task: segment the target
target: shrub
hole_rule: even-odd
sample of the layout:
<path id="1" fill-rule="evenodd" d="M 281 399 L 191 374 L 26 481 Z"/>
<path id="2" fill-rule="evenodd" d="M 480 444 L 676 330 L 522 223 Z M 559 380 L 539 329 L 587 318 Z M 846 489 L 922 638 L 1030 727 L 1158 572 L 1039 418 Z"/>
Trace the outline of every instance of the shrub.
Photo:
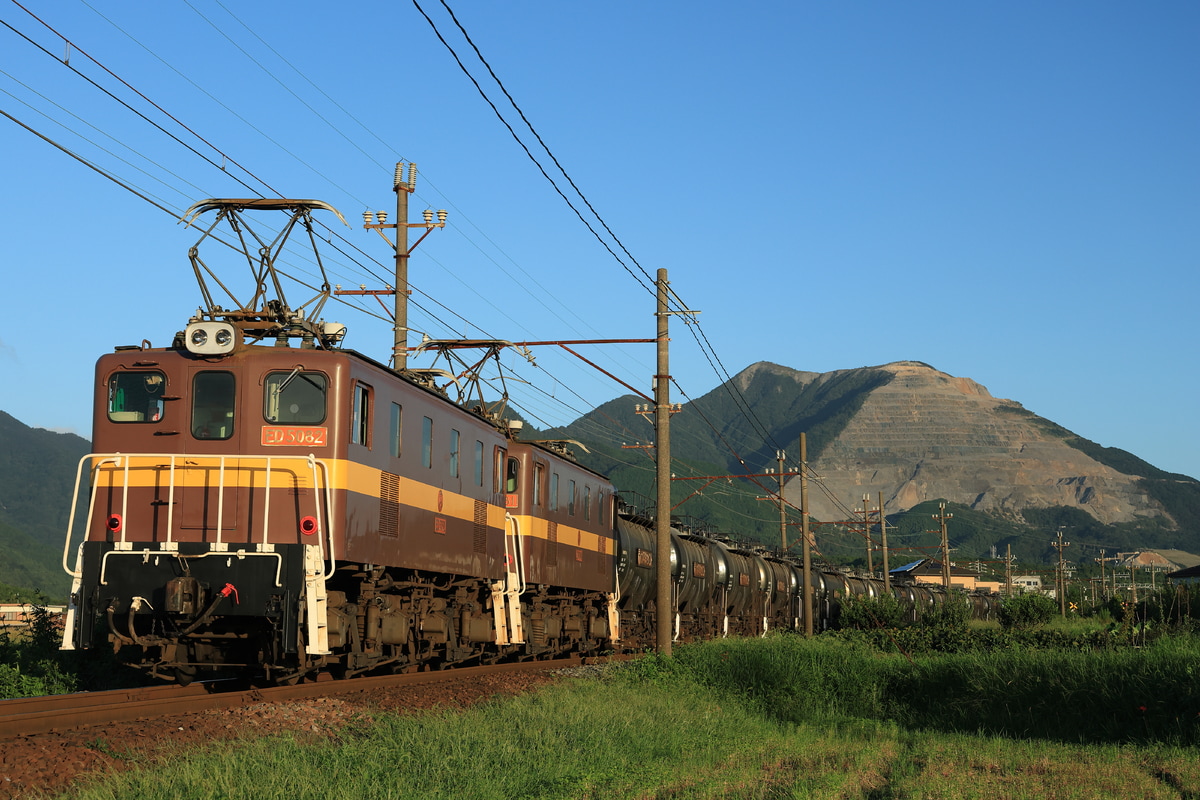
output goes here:
<path id="1" fill-rule="evenodd" d="M 898 628 L 904 626 L 907 609 L 894 597 L 887 594 L 876 597 L 851 596 L 842 600 L 838 625 L 841 630 L 869 630 L 877 628 Z"/>
<path id="2" fill-rule="evenodd" d="M 1002 600 L 998 612 L 999 624 L 1006 630 L 1030 630 L 1044 625 L 1052 618 L 1056 611 L 1056 606 L 1053 600 L 1046 595 L 1035 593 L 1027 593 L 1009 597 Z"/>
<path id="3" fill-rule="evenodd" d="M 920 617 L 920 624 L 925 627 L 940 629 L 965 629 L 971 616 L 971 607 L 966 597 L 958 593 L 949 593 L 943 601 L 937 603 Z"/>
<path id="4" fill-rule="evenodd" d="M 28 630 L 15 634 L 5 631 L 0 632 L 0 670 L 0 698 L 36 696 L 71 692 L 77 690 L 77 680 L 73 671 L 64 665 L 58 646 L 60 634 L 54 619 L 43 606 L 34 605 L 30 607 L 30 625 Z"/>

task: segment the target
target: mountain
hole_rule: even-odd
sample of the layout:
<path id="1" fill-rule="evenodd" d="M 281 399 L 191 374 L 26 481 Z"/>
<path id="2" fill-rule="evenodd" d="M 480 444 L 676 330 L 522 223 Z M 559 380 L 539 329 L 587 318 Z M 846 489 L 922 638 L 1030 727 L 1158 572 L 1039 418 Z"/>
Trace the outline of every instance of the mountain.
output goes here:
<path id="1" fill-rule="evenodd" d="M 1053 553 L 1045 533 L 1063 525 L 1081 544 L 1076 557 L 1095 556 L 1082 546 L 1200 548 L 1200 481 L 1156 468 L 1124 450 L 1102 447 L 1024 409 L 1015 401 L 995 398 L 977 381 L 946 374 L 920 361 L 903 362 L 816 374 L 763 362 L 748 367 L 726 384 L 685 406 L 672 418 L 673 505 L 722 529 L 740 532 L 764 542 L 778 542 L 778 514 L 755 499 L 777 485 L 772 478 L 711 484 L 700 497 L 678 504 L 699 482 L 678 480 L 684 476 L 759 473 L 776 466 L 776 448 L 786 448 L 789 466 L 798 462 L 798 434 L 806 432 L 809 466 L 821 479 L 810 483 L 810 506 L 815 520 L 845 520 L 866 494 L 873 509 L 882 491 L 889 520 L 914 535 L 930 525 L 928 510 L 944 499 L 955 513 L 956 547 L 971 558 L 1008 545 L 1028 559 L 1043 559 Z M 646 442 L 653 440 L 652 428 L 629 413 L 638 397 L 616 399 L 548 436 L 579 439 L 593 451 L 580 459 L 612 475 L 619 486 L 652 493 L 652 472 L 635 462 L 620 442 L 635 434 Z M 784 492 L 790 502 L 799 506 L 799 480 L 791 479 Z M 924 521 L 918 525 L 901 522 L 909 510 Z"/>
<path id="2" fill-rule="evenodd" d="M 834 496 L 851 497 L 865 489 L 884 491 L 887 506 L 901 511 L 927 500 L 942 498 L 1003 517 L 1020 517 L 1026 509 L 1076 508 L 1109 525 L 1170 514 L 1164 505 L 1152 496 L 1142 480 L 1166 475 L 1122 451 L 1107 451 L 1028 411 L 1014 401 L 993 398 L 986 388 L 967 378 L 956 378 L 919 362 L 897 362 L 872 369 L 889 377 L 866 393 L 856 413 L 810 461 Z M 821 518 L 834 511 L 824 498 L 814 500 L 812 512 Z M 817 377 L 814 382 L 836 379 L 836 372 Z"/>
<path id="3" fill-rule="evenodd" d="M 62 551 L 75 475 L 80 458 L 90 452 L 90 442 L 73 434 L 63 434 L 26 426 L 5 412 L 0 411 L 0 551 L 5 555 L 0 560 L 0 583 L 40 589 L 53 597 L 64 597 L 69 588 L 69 579 L 61 567 Z"/>

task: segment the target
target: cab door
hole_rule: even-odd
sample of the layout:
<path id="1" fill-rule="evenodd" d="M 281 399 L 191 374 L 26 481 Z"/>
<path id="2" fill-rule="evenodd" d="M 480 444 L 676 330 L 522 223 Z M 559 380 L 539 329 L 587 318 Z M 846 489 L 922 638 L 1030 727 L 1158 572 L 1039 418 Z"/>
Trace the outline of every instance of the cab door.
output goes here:
<path id="1" fill-rule="evenodd" d="M 241 419 L 239 393 L 249 388 L 239 385 L 238 375 L 226 369 L 197 368 L 189 371 L 187 445 L 184 452 L 197 454 L 195 458 L 184 458 L 182 465 L 177 466 L 175 480 L 178 496 L 177 507 L 181 516 L 182 538 L 192 540 L 199 538 L 204 541 L 228 540 L 234 535 L 244 540 L 247 532 L 238 530 L 239 486 L 254 480 L 252 476 L 243 472 L 240 461 L 235 455 L 246 452 L 244 438 L 248 420 Z"/>

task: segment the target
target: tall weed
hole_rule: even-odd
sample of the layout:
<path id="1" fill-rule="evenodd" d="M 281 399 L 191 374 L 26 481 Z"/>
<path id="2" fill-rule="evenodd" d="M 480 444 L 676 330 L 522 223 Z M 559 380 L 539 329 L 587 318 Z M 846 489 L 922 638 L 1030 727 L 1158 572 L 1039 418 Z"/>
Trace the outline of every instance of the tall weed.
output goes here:
<path id="1" fill-rule="evenodd" d="M 828 721 L 848 717 L 891 721 L 906 727 L 1053 739 L 1068 742 L 1157 742 L 1188 745 L 1200 744 L 1200 641 L 1170 636 L 1144 648 L 1114 647 L 1044 648 L 1017 643 L 984 652 L 939 653 L 931 651 L 915 654 L 881 652 L 838 636 L 808 640 L 793 636 L 779 636 L 761 641 L 725 640 L 681 647 L 676 658 L 705 684 L 740 693 L 775 718 L 794 723 Z"/>

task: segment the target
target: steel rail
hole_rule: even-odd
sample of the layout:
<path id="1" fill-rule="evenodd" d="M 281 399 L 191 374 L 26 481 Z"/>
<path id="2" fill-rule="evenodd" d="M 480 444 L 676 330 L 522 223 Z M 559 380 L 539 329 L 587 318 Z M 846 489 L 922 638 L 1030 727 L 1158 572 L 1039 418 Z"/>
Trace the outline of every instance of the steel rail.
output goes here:
<path id="1" fill-rule="evenodd" d="M 0 740 L 10 739 L 58 731 L 68 731 L 92 726 L 258 704 L 368 691 L 376 689 L 426 684 L 507 672 L 549 670 L 602 662 L 610 659 L 572 657 L 558 660 L 535 661 L 336 680 L 323 672 L 316 681 L 289 685 L 240 690 L 228 688 L 228 682 L 198 683 L 186 687 L 164 686 L 0 700 Z"/>

